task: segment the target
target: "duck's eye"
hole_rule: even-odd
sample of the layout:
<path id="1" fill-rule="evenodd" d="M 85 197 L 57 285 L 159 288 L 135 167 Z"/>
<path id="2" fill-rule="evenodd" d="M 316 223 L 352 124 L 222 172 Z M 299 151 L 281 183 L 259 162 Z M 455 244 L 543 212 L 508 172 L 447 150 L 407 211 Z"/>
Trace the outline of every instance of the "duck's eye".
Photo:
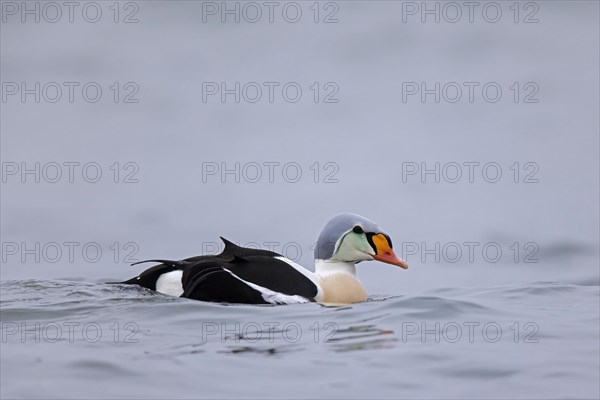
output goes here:
<path id="1" fill-rule="evenodd" d="M 353 228 L 353 232 L 359 234 L 364 233 L 363 229 L 359 226 L 356 226 Z"/>

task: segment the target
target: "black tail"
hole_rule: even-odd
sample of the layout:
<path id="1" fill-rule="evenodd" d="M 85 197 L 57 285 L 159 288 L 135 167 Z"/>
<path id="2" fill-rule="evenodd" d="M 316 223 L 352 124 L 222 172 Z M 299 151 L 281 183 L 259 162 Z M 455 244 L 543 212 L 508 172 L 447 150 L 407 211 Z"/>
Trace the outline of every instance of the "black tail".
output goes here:
<path id="1" fill-rule="evenodd" d="M 176 268 L 183 266 L 183 263 L 180 261 L 167 260 L 159 259 L 154 259 L 150 260 L 147 260 L 136 262 L 129 265 L 134 266 L 140 264 L 151 262 L 162 264 Z"/>
<path id="2" fill-rule="evenodd" d="M 116 282 L 104 282 L 107 284 L 138 284 L 138 277 L 134 277 L 126 281 Z"/>

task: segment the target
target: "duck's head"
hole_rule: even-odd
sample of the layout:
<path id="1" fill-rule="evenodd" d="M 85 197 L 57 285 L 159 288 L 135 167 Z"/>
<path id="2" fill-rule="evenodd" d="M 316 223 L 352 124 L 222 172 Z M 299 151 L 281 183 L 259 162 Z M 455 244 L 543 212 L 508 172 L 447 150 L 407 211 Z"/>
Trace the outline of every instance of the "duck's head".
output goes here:
<path id="1" fill-rule="evenodd" d="M 382 262 L 399 266 L 404 269 L 408 268 L 407 262 L 397 257 L 392 250 L 392 242 L 389 236 L 384 232 L 373 222 L 361 216 L 349 213 L 345 213 L 336 216 L 329 220 L 321 232 L 319 236 L 315 250 L 315 260 L 334 261 L 356 263 L 363 261 L 377 260 Z"/>

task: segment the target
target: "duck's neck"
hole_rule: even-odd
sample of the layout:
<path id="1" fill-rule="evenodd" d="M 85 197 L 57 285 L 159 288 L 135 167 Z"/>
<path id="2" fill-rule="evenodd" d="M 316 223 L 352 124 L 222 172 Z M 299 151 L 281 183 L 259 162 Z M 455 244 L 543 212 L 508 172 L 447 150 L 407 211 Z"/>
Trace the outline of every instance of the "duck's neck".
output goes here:
<path id="1" fill-rule="evenodd" d="M 344 272 L 356 277 L 356 268 L 355 263 L 351 262 L 345 262 L 334 260 L 321 260 L 317 259 L 315 262 L 315 273 L 320 276 L 326 275 L 331 273 L 340 272 Z"/>

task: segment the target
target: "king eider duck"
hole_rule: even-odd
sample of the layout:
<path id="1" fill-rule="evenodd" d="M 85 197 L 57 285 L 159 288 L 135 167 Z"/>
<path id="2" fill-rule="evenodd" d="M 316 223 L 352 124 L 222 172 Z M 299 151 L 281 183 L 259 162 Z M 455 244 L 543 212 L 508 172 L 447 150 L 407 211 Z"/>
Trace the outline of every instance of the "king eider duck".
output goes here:
<path id="1" fill-rule="evenodd" d="M 272 251 L 240 247 L 223 238 L 224 250 L 219 255 L 202 255 L 178 261 L 164 260 L 146 260 L 131 265 L 149 262 L 161 263 L 144 271 L 138 276 L 120 283 L 137 285 L 169 295 L 211 302 L 259 304 L 283 304 L 313 302 L 328 304 L 349 304 L 367 300 L 367 292 L 356 276 L 356 262 L 376 260 L 408 269 L 407 263 L 394 254 L 390 237 L 371 221 L 358 215 L 346 213 L 335 216 L 325 226 L 320 234 L 315 249 L 315 273 L 311 272 L 294 262 Z"/>

